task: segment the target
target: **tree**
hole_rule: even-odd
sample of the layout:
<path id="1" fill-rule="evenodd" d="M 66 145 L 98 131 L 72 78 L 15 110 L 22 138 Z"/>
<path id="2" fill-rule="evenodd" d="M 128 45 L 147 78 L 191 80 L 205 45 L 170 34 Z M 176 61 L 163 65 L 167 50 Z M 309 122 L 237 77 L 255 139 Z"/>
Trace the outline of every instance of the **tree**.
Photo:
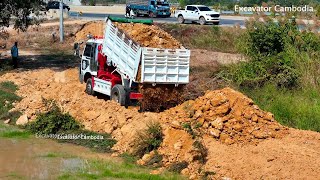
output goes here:
<path id="1" fill-rule="evenodd" d="M 9 27 L 9 26 L 12 21 L 14 25 L 14 29 L 25 31 L 27 30 L 28 26 L 34 23 L 34 19 L 33 19 L 28 16 L 32 13 L 36 14 L 34 15 L 39 15 L 40 5 L 42 2 L 42 0 L 1 0 L 0 3 L 0 31 L 3 31 L 5 27 Z M 2 37 L 1 33 L 0 35 L 0 39 Z"/>

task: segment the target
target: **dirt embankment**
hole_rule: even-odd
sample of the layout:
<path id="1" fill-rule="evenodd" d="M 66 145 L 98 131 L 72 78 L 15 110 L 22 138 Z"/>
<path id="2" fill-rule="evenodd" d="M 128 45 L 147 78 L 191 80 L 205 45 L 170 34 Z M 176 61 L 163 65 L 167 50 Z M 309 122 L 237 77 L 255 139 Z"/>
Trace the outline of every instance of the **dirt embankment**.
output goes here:
<path id="1" fill-rule="evenodd" d="M 26 114 L 31 121 L 43 107 L 42 98 L 57 100 L 63 109 L 85 125 L 85 128 L 94 131 L 111 133 L 118 142 L 113 149 L 120 152 L 130 152 L 135 142 L 136 132 L 145 128 L 147 122 L 158 120 L 163 125 L 164 140 L 158 152 L 164 156 L 163 164 L 167 167 L 174 163 L 185 161 L 189 164 L 181 173 L 197 178 L 199 170 L 217 173 L 212 178 L 228 177 L 242 179 L 268 178 L 311 179 L 317 179 L 319 172 L 320 160 L 319 156 L 320 142 L 320 134 L 315 132 L 302 131 L 286 128 L 278 124 L 273 118 L 272 114 L 261 110 L 248 98 L 242 94 L 231 89 L 226 89 L 215 91 L 210 91 L 204 96 L 161 113 L 138 113 L 137 110 L 126 109 L 114 102 L 87 95 L 84 91 L 85 86 L 78 82 L 78 69 L 73 69 L 62 71 L 55 71 L 48 69 L 8 73 L 0 77 L 0 81 L 10 80 L 16 83 L 19 87 L 18 95 L 22 96 L 23 100 L 15 105 L 15 109 L 20 110 Z M 199 146 L 195 146 L 196 141 L 201 142 L 206 153 L 199 152 Z M 205 156 L 204 161 L 199 161 L 200 155 Z"/>

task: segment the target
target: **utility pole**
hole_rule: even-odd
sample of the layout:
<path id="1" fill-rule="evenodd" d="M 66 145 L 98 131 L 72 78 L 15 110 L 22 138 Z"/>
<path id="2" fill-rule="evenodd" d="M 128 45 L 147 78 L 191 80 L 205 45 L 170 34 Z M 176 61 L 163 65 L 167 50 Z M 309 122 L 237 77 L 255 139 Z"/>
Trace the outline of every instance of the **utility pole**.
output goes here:
<path id="1" fill-rule="evenodd" d="M 60 42 L 62 43 L 64 40 L 64 35 L 63 20 L 63 0 L 60 0 Z"/>

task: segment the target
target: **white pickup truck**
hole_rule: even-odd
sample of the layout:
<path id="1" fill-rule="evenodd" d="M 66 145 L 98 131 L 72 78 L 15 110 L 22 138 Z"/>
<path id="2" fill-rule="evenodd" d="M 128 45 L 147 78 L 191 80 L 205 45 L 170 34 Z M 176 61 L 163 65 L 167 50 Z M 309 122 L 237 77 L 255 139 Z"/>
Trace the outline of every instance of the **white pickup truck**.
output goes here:
<path id="1" fill-rule="evenodd" d="M 178 20 L 179 23 L 184 23 L 186 20 L 194 22 L 198 22 L 202 25 L 203 25 L 207 23 L 212 23 L 216 25 L 218 25 L 220 21 L 220 13 L 216 11 L 212 10 L 208 7 L 203 5 L 187 5 L 185 8 L 185 10 L 180 10 L 176 11 L 175 16 Z"/>

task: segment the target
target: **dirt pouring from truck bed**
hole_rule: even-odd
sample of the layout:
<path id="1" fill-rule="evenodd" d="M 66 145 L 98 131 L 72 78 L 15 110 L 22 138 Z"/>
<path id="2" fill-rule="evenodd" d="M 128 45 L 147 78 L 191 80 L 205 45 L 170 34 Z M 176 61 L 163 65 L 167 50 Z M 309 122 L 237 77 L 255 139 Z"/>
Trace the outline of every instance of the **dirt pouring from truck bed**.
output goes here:
<path id="1" fill-rule="evenodd" d="M 87 95 L 84 91 L 86 86 L 78 82 L 78 70 L 75 68 L 58 72 L 51 69 L 44 69 L 7 73 L 0 77 L 0 81 L 12 81 L 19 86 L 18 95 L 23 97 L 22 101 L 15 103 L 15 107 L 12 111 L 17 110 L 23 113 L 22 117 L 28 121 L 33 121 L 39 112 L 44 110 L 43 98 L 55 100 L 65 112 L 68 112 L 80 122 L 89 130 L 110 133 L 118 142 L 113 148 L 119 154 L 123 152 L 132 152 L 136 142 L 135 138 L 138 132 L 146 128 L 146 124 L 152 121 L 160 122 L 164 134 L 162 143 L 158 150 L 159 154 L 163 156 L 162 163 L 163 167 L 169 168 L 175 165 L 184 165 L 181 173 L 197 180 L 201 175 L 205 175 L 212 179 L 230 178 L 242 179 L 317 179 L 320 172 L 320 133 L 286 128 L 276 122 L 272 114 L 264 111 L 254 104 L 251 99 L 236 91 L 229 88 L 213 91 L 209 91 L 202 97 L 189 101 L 160 113 L 140 113 L 134 109 L 127 109 L 114 102 Z M 151 152 L 137 162 L 144 165 L 155 153 Z"/>

